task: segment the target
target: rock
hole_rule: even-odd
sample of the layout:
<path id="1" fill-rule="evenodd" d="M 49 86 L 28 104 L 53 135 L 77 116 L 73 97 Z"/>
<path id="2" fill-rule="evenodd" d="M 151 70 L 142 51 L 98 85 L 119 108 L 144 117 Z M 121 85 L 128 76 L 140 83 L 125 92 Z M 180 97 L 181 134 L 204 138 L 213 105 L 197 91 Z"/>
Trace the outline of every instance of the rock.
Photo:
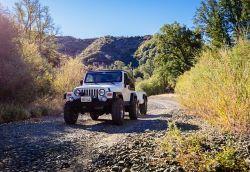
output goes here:
<path id="1" fill-rule="evenodd" d="M 140 143 L 137 139 L 134 143 L 135 145 L 139 145 Z"/>
<path id="2" fill-rule="evenodd" d="M 120 166 L 124 166 L 125 161 L 124 163 L 124 161 L 119 161 L 118 164 Z"/>
<path id="3" fill-rule="evenodd" d="M 119 171 L 119 166 L 115 165 L 112 167 L 112 171 Z"/>
<path id="4" fill-rule="evenodd" d="M 246 160 L 245 158 L 245 162 L 247 166 L 250 166 L 250 158 L 247 158 Z"/>
<path id="5" fill-rule="evenodd" d="M 0 163 L 0 169 L 3 169 L 4 167 L 4 165 L 1 161 Z"/>
<path id="6" fill-rule="evenodd" d="M 166 152 L 162 152 L 161 154 L 160 152 L 160 157 L 163 158 L 167 156 L 167 153 Z"/>
<path id="7" fill-rule="evenodd" d="M 61 169 L 68 168 L 70 167 L 70 164 L 66 162 L 65 162 L 61 165 Z"/>
<path id="8" fill-rule="evenodd" d="M 176 172 L 177 170 L 176 166 L 171 166 L 169 170 L 169 172 Z"/>
<path id="9" fill-rule="evenodd" d="M 122 172 L 131 172 L 130 169 L 126 168 L 122 169 Z"/>
<path id="10" fill-rule="evenodd" d="M 170 172 L 170 169 L 168 168 L 163 171 L 164 172 Z"/>

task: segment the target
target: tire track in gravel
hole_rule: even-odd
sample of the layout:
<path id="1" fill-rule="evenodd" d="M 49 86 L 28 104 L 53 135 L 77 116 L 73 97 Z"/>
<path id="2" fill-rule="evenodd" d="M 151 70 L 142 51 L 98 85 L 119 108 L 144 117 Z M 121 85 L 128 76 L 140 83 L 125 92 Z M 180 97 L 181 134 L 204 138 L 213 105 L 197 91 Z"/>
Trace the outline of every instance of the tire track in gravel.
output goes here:
<path id="1" fill-rule="evenodd" d="M 175 99 L 174 95 L 161 95 L 159 96 L 153 96 L 149 97 L 148 108 L 148 114 L 139 118 L 139 119 L 131 122 L 126 115 L 123 127 L 112 125 L 110 115 L 101 116 L 98 121 L 92 121 L 89 116 L 81 116 L 76 125 L 69 126 L 65 126 L 62 116 L 52 117 L 45 117 L 42 119 L 33 119 L 26 121 L 0 125 L 0 171 L 36 171 L 41 170 L 64 171 L 76 169 L 80 166 L 81 170 L 87 169 L 92 163 L 92 159 L 104 150 L 122 142 L 128 137 L 135 137 L 137 135 L 146 131 L 162 131 L 167 129 L 167 122 L 171 117 L 170 113 L 174 110 L 178 110 L 179 106 Z"/>

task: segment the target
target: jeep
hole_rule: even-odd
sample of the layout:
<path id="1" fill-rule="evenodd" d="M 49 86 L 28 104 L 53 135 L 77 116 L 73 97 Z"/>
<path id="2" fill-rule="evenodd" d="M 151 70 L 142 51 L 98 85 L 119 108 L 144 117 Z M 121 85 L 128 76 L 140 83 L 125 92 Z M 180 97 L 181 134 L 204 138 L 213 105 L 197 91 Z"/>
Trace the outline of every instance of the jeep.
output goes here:
<path id="1" fill-rule="evenodd" d="M 79 114 L 84 114 L 88 113 L 93 120 L 97 120 L 100 115 L 107 114 L 111 114 L 112 120 L 115 124 L 119 125 L 123 124 L 125 112 L 129 112 L 129 118 L 132 120 L 136 120 L 139 114 L 143 115 L 147 113 L 147 96 L 145 92 L 139 91 L 135 91 L 135 87 L 134 80 L 126 71 L 120 70 L 102 70 L 98 71 L 88 71 L 85 76 L 83 80 L 80 81 L 80 86 L 75 88 L 72 92 L 68 92 L 64 94 L 64 98 L 66 101 L 64 108 L 64 119 L 66 124 L 76 124 Z"/>

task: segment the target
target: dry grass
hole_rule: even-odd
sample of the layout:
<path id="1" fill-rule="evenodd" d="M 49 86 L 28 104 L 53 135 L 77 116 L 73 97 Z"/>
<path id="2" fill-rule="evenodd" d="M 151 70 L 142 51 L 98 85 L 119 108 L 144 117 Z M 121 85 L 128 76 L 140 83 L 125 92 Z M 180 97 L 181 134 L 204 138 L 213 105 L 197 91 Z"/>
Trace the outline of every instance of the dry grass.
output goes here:
<path id="1" fill-rule="evenodd" d="M 248 41 L 241 41 L 238 45 L 231 49 L 216 51 L 207 51 L 203 53 L 200 60 L 196 66 L 179 78 L 176 89 L 176 91 L 179 95 L 180 102 L 189 109 L 196 112 L 196 114 L 201 116 L 214 125 L 220 126 L 223 130 L 238 133 L 250 133 L 250 45 Z"/>
<path id="2" fill-rule="evenodd" d="M 22 106 L 21 105 L 7 104 L 0 104 L 0 123 L 6 123 L 16 121 L 24 120 L 30 117 L 30 113 Z"/>
<path id="3" fill-rule="evenodd" d="M 207 136 L 196 133 L 185 135 L 181 133 L 174 123 L 169 123 L 169 128 L 164 138 L 161 142 L 161 146 L 162 150 L 168 154 L 168 159 L 172 161 L 177 161 L 185 171 L 201 171 L 199 172 L 207 171 L 245 171 L 249 170 L 243 157 L 239 153 L 237 144 L 231 140 L 227 140 L 224 144 L 220 145 L 216 145 L 209 140 Z"/>

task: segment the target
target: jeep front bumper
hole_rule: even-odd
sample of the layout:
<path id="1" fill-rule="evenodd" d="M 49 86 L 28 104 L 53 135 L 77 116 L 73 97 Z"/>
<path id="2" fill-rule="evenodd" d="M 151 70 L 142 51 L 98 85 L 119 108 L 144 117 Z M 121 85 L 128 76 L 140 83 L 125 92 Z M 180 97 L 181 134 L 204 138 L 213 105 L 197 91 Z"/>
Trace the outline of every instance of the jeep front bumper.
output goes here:
<path id="1" fill-rule="evenodd" d="M 105 101 L 101 101 L 97 98 L 92 98 L 92 101 L 90 102 L 81 102 L 81 101 L 80 97 L 79 99 L 75 99 L 71 101 L 70 100 L 71 108 L 72 108 L 78 112 L 90 112 L 103 111 L 107 111 L 111 108 L 112 104 L 112 100 L 114 99 L 108 99 Z"/>

